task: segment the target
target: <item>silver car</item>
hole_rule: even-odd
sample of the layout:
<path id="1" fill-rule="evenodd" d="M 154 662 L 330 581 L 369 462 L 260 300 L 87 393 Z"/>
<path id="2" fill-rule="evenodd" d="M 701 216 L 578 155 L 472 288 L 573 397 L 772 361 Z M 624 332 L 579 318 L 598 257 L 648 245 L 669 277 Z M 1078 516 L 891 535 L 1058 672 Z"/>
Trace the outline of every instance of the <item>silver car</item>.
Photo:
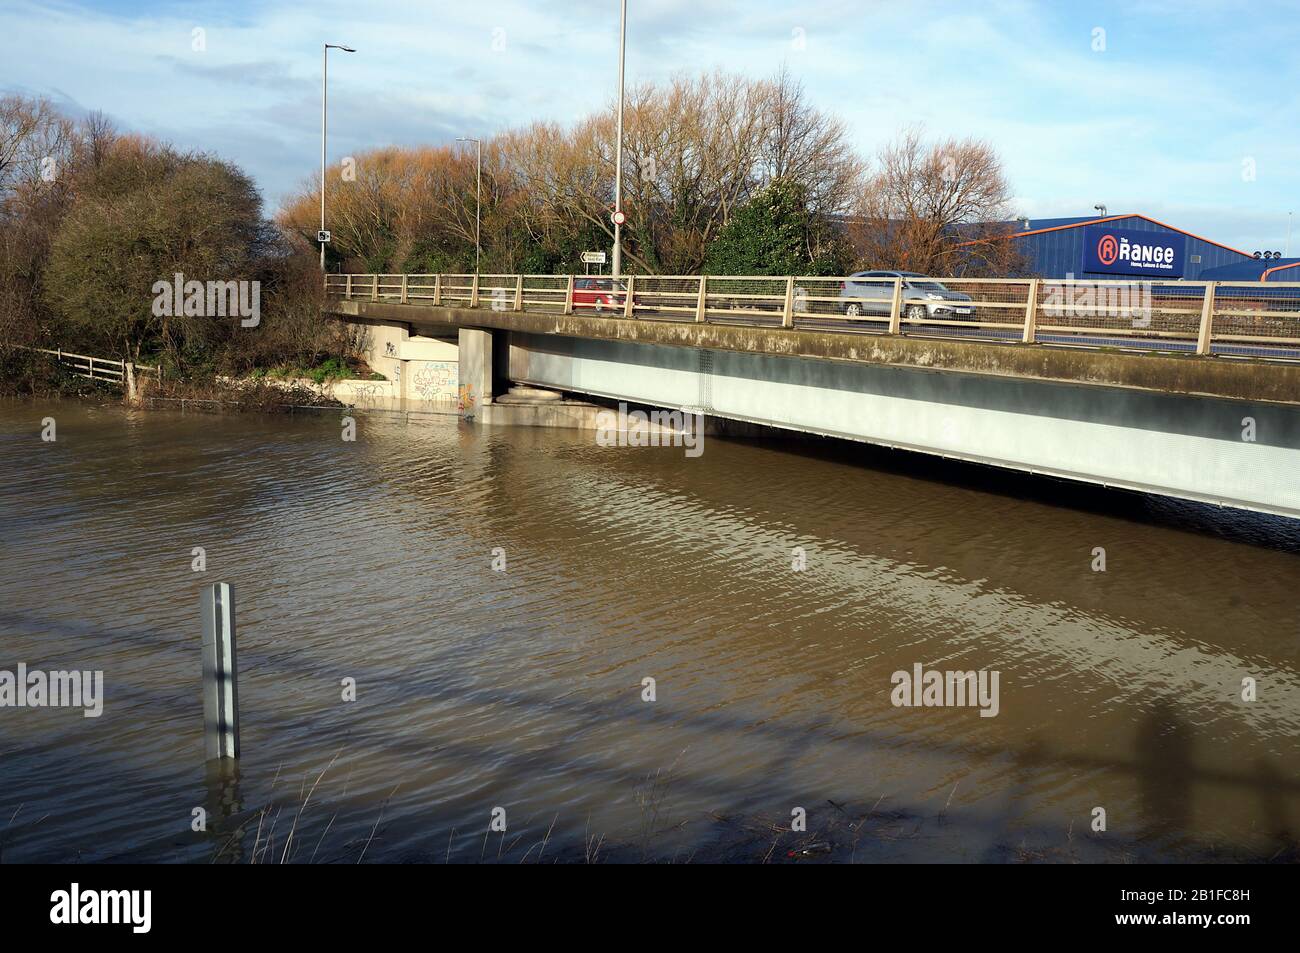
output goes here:
<path id="1" fill-rule="evenodd" d="M 845 315 L 851 319 L 874 315 L 888 316 L 891 311 L 894 281 L 902 278 L 903 316 L 912 319 L 938 318 L 943 319 L 973 320 L 975 313 L 973 299 L 966 294 L 949 290 L 941 283 L 912 272 L 878 270 L 855 273 L 841 285 L 840 295 Z"/>

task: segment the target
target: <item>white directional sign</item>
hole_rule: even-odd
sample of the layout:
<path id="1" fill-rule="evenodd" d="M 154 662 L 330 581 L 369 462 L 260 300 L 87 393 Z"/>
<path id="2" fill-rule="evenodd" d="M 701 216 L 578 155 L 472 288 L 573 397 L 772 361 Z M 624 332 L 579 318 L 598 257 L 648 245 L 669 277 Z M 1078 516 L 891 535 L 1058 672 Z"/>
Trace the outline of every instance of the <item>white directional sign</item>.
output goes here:
<path id="1" fill-rule="evenodd" d="M 607 259 L 606 251 L 584 251 L 581 257 L 583 262 L 587 264 L 605 264 Z"/>
<path id="2" fill-rule="evenodd" d="M 328 230 L 318 230 L 317 235 L 317 241 L 321 243 L 327 243 L 331 241 L 331 232 Z"/>

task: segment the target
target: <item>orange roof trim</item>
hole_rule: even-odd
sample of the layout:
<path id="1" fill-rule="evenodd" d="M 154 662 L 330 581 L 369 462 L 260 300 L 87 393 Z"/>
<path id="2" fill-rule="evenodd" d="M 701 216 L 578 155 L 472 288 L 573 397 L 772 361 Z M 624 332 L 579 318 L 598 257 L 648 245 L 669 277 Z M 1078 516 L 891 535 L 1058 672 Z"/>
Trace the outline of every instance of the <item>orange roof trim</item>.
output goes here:
<path id="1" fill-rule="evenodd" d="M 1272 273 L 1290 268 L 1300 267 L 1300 261 L 1297 261 L 1272 267 L 1265 270 L 1261 276 L 1261 281 L 1267 281 L 1269 277 Z"/>

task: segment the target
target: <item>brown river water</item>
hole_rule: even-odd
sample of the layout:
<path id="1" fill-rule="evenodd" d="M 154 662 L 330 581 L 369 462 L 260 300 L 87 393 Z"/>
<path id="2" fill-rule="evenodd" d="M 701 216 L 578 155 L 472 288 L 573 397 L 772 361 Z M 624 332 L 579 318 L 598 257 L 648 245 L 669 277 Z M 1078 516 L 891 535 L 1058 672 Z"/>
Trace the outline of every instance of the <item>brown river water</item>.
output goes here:
<path id="1" fill-rule="evenodd" d="M 1300 524 L 831 442 L 707 440 L 698 459 L 677 448 L 599 447 L 591 434 L 359 416 L 356 442 L 341 441 L 338 414 L 212 416 L 81 404 L 0 403 L 0 668 L 103 671 L 103 715 L 91 719 L 75 708 L 0 707 L 0 861 L 326 862 L 745 861 L 1083 861 L 1296 859 L 1300 814 Z M 200 685 L 199 590 L 221 580 L 236 589 L 243 755 L 235 772 L 204 769 Z M 895 706 L 893 673 L 923 669 L 998 672 L 997 709 Z M 57 441 L 40 440 L 45 416 L 57 420 Z M 194 546 L 206 550 L 206 572 L 192 570 Z M 343 701 L 343 680 L 355 678 L 356 700 Z M 1243 678 L 1255 679 L 1256 700 L 1243 700 Z M 806 831 L 789 829 L 802 808 Z"/>

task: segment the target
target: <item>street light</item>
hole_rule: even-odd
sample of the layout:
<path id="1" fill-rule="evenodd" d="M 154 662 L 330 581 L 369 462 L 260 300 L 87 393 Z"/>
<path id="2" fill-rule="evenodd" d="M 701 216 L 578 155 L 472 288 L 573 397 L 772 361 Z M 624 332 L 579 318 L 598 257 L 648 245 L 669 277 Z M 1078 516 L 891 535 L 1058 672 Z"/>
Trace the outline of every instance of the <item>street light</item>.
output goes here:
<path id="1" fill-rule="evenodd" d="M 327 115 L 327 86 L 328 50 L 332 48 L 351 53 L 357 52 L 354 48 L 341 45 L 325 43 L 323 47 L 322 94 L 321 137 L 321 192 L 320 243 L 320 270 L 325 271 L 325 260 L 326 242 L 324 238 L 325 227 L 326 155 Z"/>
<path id="2" fill-rule="evenodd" d="M 612 276 L 616 278 L 621 274 L 621 194 L 621 168 L 623 128 L 624 82 L 624 68 L 626 32 L 626 0 L 621 1 L 618 80 L 618 100 L 616 130 L 616 174 L 614 204 L 614 241 L 612 265 Z"/>
<path id="3" fill-rule="evenodd" d="M 476 143 L 477 159 L 476 196 L 476 224 L 475 231 L 476 251 L 475 274 L 479 274 L 480 266 L 480 232 L 481 210 L 481 141 L 475 138 L 467 137 L 458 137 L 457 141 Z"/>

